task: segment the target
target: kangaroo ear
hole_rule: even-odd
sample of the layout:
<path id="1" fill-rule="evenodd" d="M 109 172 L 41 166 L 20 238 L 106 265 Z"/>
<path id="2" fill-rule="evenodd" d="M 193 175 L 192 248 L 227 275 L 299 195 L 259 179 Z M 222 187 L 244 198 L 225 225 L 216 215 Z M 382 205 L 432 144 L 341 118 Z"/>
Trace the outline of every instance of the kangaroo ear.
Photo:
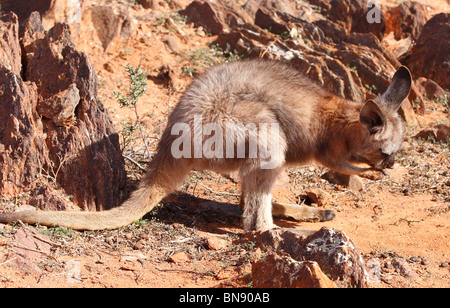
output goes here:
<path id="1" fill-rule="evenodd" d="M 372 100 L 368 100 L 362 108 L 360 112 L 360 123 L 367 127 L 372 135 L 383 132 L 385 126 L 386 120 L 385 116 L 380 108 L 377 103 Z"/>
<path id="2" fill-rule="evenodd" d="M 412 78 L 411 74 L 409 70 L 406 66 L 401 66 L 394 75 L 391 83 L 386 92 L 382 95 L 381 100 L 388 109 L 397 110 L 405 99 L 407 98 L 410 92 L 412 83 Z"/>

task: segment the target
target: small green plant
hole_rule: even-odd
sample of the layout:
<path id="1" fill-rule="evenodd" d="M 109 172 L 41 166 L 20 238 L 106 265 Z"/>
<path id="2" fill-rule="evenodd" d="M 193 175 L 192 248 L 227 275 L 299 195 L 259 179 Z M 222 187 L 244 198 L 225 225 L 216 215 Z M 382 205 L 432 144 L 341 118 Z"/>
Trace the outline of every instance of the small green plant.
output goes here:
<path id="1" fill-rule="evenodd" d="M 177 12 L 178 13 L 172 13 L 168 15 L 157 17 L 153 23 L 153 26 L 161 26 L 167 23 L 170 18 L 169 24 L 169 31 L 172 32 L 176 32 L 176 29 L 170 29 L 171 28 L 170 23 L 172 23 L 176 25 L 185 25 L 187 21 L 187 16 L 183 15 L 182 15 Z"/>
<path id="2" fill-rule="evenodd" d="M 357 67 L 355 66 L 351 66 L 347 64 L 346 66 L 357 73 Z"/>
<path id="3" fill-rule="evenodd" d="M 418 109 L 420 106 L 421 98 L 419 97 L 418 96 L 415 100 L 411 101 L 411 106 L 412 104 L 413 109 Z"/>
<path id="4" fill-rule="evenodd" d="M 445 95 L 442 95 L 438 98 L 435 99 L 436 103 L 441 105 L 445 107 L 448 107 L 449 105 L 449 100 L 447 94 L 443 94 Z"/>
<path id="5" fill-rule="evenodd" d="M 365 84 L 365 87 L 373 93 L 376 94 L 378 93 L 374 92 L 378 90 L 376 86 L 374 85 Z M 378 95 L 380 95 L 379 93 Z"/>
<path id="6" fill-rule="evenodd" d="M 277 37 L 281 39 L 283 41 L 285 41 L 291 38 L 291 36 L 289 32 L 287 31 L 286 31 L 282 33 L 277 35 Z"/>
<path id="7" fill-rule="evenodd" d="M 137 221 L 133 223 L 128 227 L 131 229 L 142 229 L 147 227 L 151 222 L 150 220 L 141 218 Z"/>
<path id="8" fill-rule="evenodd" d="M 182 74 L 185 76 L 190 76 L 192 79 L 197 73 L 198 75 L 198 69 L 194 67 L 190 66 L 186 66 L 182 68 Z"/>
<path id="9" fill-rule="evenodd" d="M 239 60 L 243 58 L 243 56 L 239 55 L 236 50 L 232 51 L 231 47 L 228 43 L 224 49 L 217 44 L 208 47 L 204 47 L 193 50 L 188 53 L 182 53 L 183 59 L 189 61 L 190 65 L 182 67 L 182 71 L 183 75 L 193 77 L 197 74 L 200 70 L 213 65 L 235 61 Z"/>
<path id="10" fill-rule="evenodd" d="M 123 128 L 121 133 L 123 140 L 123 142 L 122 147 L 123 145 L 122 151 L 124 151 L 128 146 L 133 141 L 135 132 L 139 130 L 139 125 L 135 122 L 127 122 L 126 120 L 122 120 L 122 126 Z"/>
<path id="11" fill-rule="evenodd" d="M 138 112 L 137 105 L 139 98 L 145 93 L 147 85 L 147 73 L 142 71 L 140 67 L 134 67 L 129 64 L 126 67 L 130 84 L 128 92 L 124 94 L 113 90 L 113 94 L 117 100 L 118 104 L 122 107 L 127 107 L 134 111 L 136 119 L 133 123 L 127 125 L 123 130 L 128 134 L 132 134 L 135 130 L 139 129 L 140 134 L 145 146 L 148 156 L 151 157 L 151 153 L 148 147 L 144 133 L 143 128 L 140 117 Z"/>
<path id="12" fill-rule="evenodd" d="M 77 234 L 73 229 L 65 227 L 57 226 L 59 227 L 49 227 L 47 228 L 38 226 L 39 231 L 43 234 L 52 237 L 52 238 L 69 240 L 74 239 L 77 235 Z"/>
<path id="13" fill-rule="evenodd" d="M 187 16 L 185 15 L 181 15 L 177 12 L 178 13 L 174 13 L 170 15 L 170 16 L 175 23 L 178 24 L 185 24 L 187 21 Z"/>
<path id="14" fill-rule="evenodd" d="M 216 49 L 217 54 L 221 55 L 224 62 L 231 62 L 240 60 L 244 57 L 241 55 L 240 56 L 236 50 L 232 51 L 231 52 L 231 47 L 229 43 L 227 43 L 224 50 L 217 44 L 212 47 L 214 49 Z"/>
<path id="15" fill-rule="evenodd" d="M 327 9 L 320 6 L 318 6 L 316 10 L 314 12 L 322 15 L 327 18 L 329 18 L 329 14 Z"/>

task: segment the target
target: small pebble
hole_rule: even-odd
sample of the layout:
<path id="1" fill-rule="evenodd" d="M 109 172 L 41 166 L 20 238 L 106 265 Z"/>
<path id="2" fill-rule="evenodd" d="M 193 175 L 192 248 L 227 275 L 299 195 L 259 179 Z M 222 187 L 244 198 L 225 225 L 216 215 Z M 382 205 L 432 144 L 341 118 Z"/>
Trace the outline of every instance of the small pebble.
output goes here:
<path id="1" fill-rule="evenodd" d="M 137 242 L 136 243 L 133 248 L 136 250 L 140 250 L 141 249 L 145 246 L 146 242 L 145 240 L 140 240 Z"/>
<path id="2" fill-rule="evenodd" d="M 149 237 L 148 233 L 143 232 L 143 233 L 140 234 L 140 239 L 144 240 L 148 240 L 149 238 Z"/>
<path id="3" fill-rule="evenodd" d="M 414 263 L 418 263 L 422 261 L 423 260 L 419 257 L 414 257 L 416 256 L 409 258 L 409 262 Z"/>

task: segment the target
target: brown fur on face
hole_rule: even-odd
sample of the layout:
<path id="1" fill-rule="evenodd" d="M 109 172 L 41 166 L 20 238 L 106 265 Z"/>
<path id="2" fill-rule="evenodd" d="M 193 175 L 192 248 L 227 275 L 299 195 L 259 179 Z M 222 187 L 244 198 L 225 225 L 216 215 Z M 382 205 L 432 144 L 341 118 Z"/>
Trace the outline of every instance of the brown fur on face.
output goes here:
<path id="1" fill-rule="evenodd" d="M 316 160 L 328 167 L 342 173 L 349 174 L 357 174 L 371 168 L 361 168 L 354 165 L 354 163 L 364 163 L 376 169 L 382 169 L 392 165 L 395 154 L 399 149 L 403 139 L 402 135 L 403 131 L 401 120 L 397 112 L 402 102 L 409 94 L 411 86 L 411 75 L 406 67 L 401 67 L 396 73 L 390 86 L 384 95 L 374 100 L 370 100 L 362 105 L 334 97 L 329 97 L 329 102 L 322 104 L 321 114 L 326 116 L 322 118 L 323 131 L 321 141 L 317 147 Z"/>
<path id="2" fill-rule="evenodd" d="M 412 77 L 406 67 L 402 67 L 397 71 L 389 88 L 381 97 L 365 103 L 348 101 L 328 93 L 313 83 L 300 72 L 278 61 L 251 60 L 234 62 L 214 67 L 194 81 L 185 92 L 169 118 L 168 124 L 158 146 L 158 151 L 149 165 L 146 177 L 129 199 L 117 208 L 101 212 L 74 212 L 34 211 L 0 214 L 0 224 L 20 220 L 24 222 L 91 230 L 119 228 L 140 218 L 152 209 L 163 197 L 177 188 L 192 169 L 201 170 L 207 169 L 220 172 L 238 170 L 241 178 L 244 229 L 249 230 L 265 230 L 273 227 L 272 215 L 271 192 L 278 175 L 286 164 L 301 164 L 314 161 L 344 174 L 356 174 L 368 169 L 355 166 L 354 163 L 365 163 L 374 168 L 382 168 L 390 163 L 402 140 L 402 129 L 397 110 L 410 91 Z M 223 132 L 228 131 L 243 138 L 235 139 L 225 133 L 218 143 L 202 152 L 175 158 L 173 145 L 178 143 L 179 123 L 190 129 L 185 143 L 181 143 L 184 150 L 196 152 L 193 144 L 200 140 L 201 145 L 207 144 L 210 137 L 200 133 L 195 124 L 199 117 L 205 123 L 212 123 Z M 277 205 L 273 206 L 278 213 L 299 219 L 326 221 L 334 217 L 333 211 L 295 205 Z M 250 144 L 253 137 L 258 139 L 265 134 L 257 130 L 246 130 L 246 124 L 258 126 L 262 124 L 275 124 L 280 129 L 270 132 L 266 149 L 262 151 L 263 155 L 251 158 Z M 227 144 L 236 149 L 245 145 L 245 155 L 241 157 L 220 157 L 212 155 L 217 150 L 225 150 Z"/>

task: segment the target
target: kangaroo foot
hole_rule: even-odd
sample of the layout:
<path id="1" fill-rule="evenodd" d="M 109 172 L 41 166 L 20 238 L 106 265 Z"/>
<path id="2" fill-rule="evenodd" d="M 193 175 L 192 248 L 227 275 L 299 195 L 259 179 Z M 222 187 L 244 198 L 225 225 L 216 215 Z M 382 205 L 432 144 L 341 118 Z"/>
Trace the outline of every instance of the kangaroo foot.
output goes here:
<path id="1" fill-rule="evenodd" d="M 288 204 L 272 202 L 272 215 L 276 217 L 284 217 L 291 218 L 297 221 L 310 222 L 322 222 L 331 220 L 336 217 L 334 211 L 314 207 L 297 205 L 293 204 Z"/>

